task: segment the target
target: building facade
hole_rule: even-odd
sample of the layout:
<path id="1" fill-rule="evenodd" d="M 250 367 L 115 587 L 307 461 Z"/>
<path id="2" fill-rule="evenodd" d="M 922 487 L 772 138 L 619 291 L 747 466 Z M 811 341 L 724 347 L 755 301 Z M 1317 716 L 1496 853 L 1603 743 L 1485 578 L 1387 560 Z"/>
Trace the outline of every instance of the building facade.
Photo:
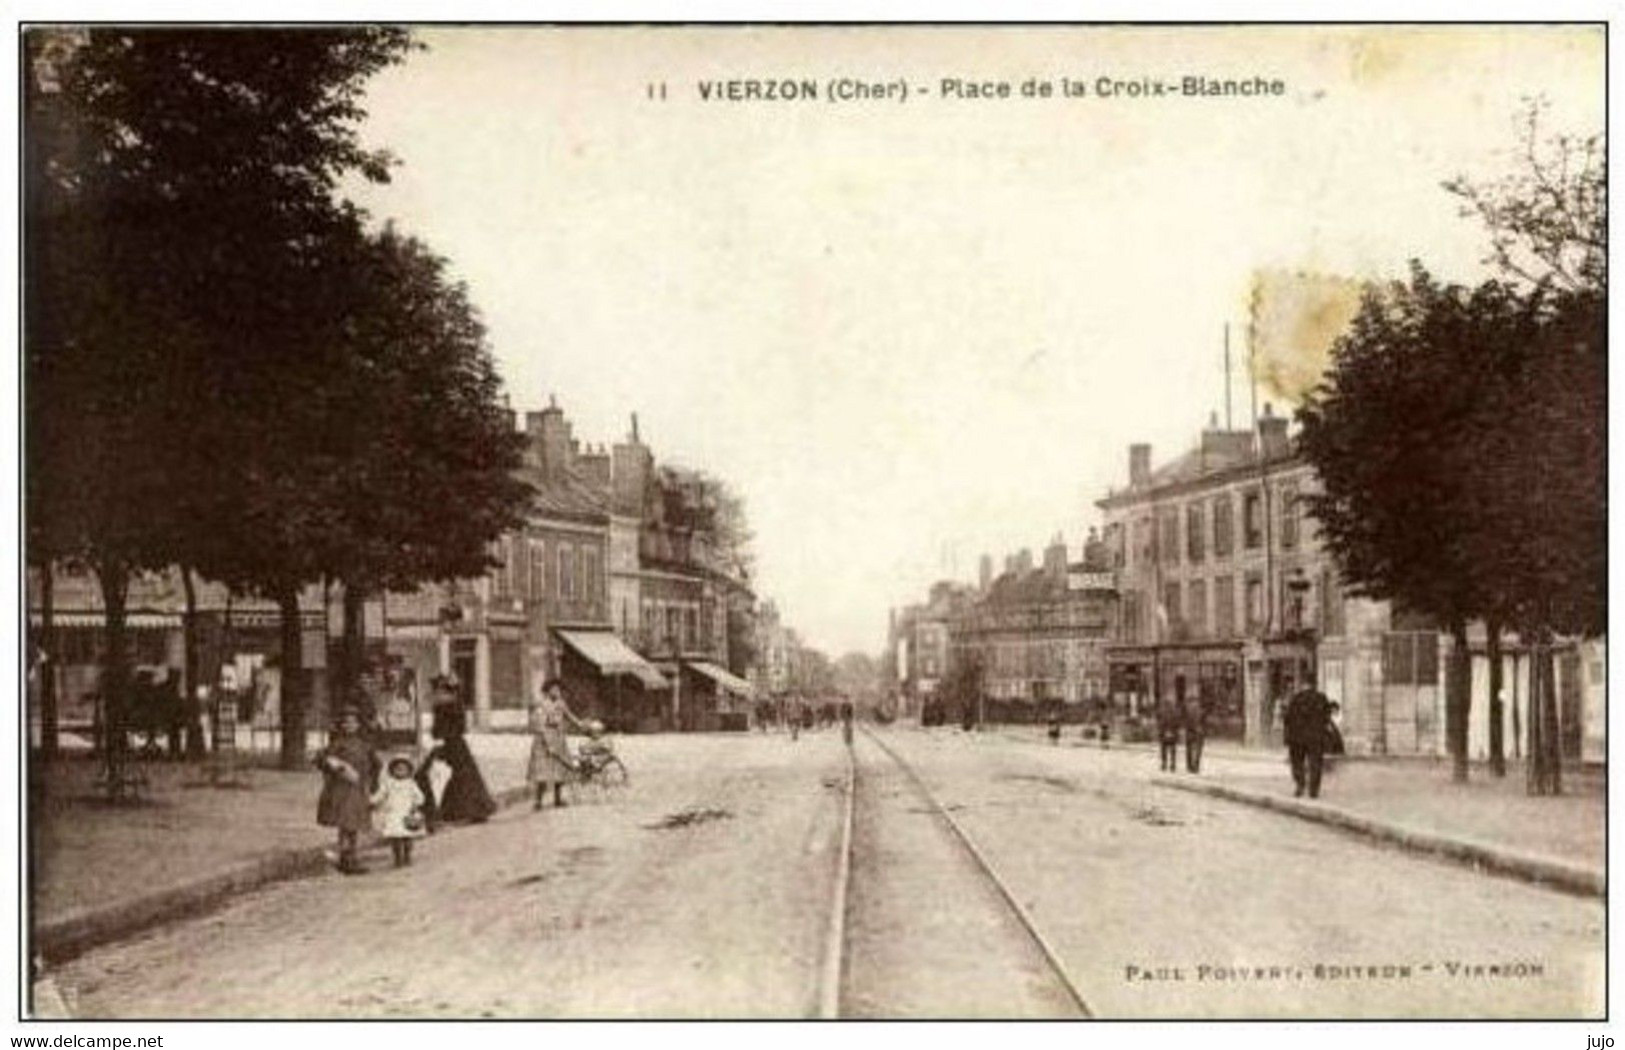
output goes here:
<path id="1" fill-rule="evenodd" d="M 1086 545 L 1084 560 L 1068 562 L 1066 546 L 1058 536 L 1046 550 L 1042 566 L 1034 567 L 1025 550 L 1007 561 L 1006 571 L 979 589 L 973 600 L 962 603 L 950 623 L 952 664 L 976 668 L 983 697 L 999 706 L 996 716 L 1029 718 L 1061 712 L 1072 721 L 1094 716 L 1106 701 L 1108 682 L 1106 652 L 1115 625 L 1116 597 L 1111 573 L 1102 560 L 1104 551 L 1098 541 Z"/>
<path id="2" fill-rule="evenodd" d="M 1340 709 L 1341 730 L 1351 751 L 1390 754 L 1446 755 L 1444 677 L 1450 642 L 1437 625 L 1381 602 L 1350 597 L 1303 501 L 1318 487 L 1314 471 L 1294 453 L 1285 420 L 1266 407 L 1256 431 L 1224 431 L 1211 424 L 1193 450 L 1153 470 L 1149 445 L 1130 445 L 1128 485 L 1098 500 L 1110 562 L 1117 573 L 1120 600 L 1115 643 L 1108 649 L 1112 708 L 1121 719 L 1148 719 L 1158 697 L 1201 697 L 1210 712 L 1210 732 L 1266 748 L 1280 745 L 1285 699 L 1311 679 Z M 1602 759 L 1602 641 L 1570 644 L 1559 658 L 1558 681 L 1566 758 L 1589 761 Z M 1526 722 L 1530 661 L 1515 639 L 1507 640 L 1504 730 L 1510 756 Z M 1479 628 L 1475 630 L 1469 752 L 1485 758 L 1488 744 L 1488 671 Z"/>

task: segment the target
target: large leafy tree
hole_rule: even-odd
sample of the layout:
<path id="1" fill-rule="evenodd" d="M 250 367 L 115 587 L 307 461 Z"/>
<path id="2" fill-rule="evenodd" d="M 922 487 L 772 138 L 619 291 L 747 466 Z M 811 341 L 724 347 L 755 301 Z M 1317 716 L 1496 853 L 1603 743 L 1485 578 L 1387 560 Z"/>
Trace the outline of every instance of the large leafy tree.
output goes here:
<path id="1" fill-rule="evenodd" d="M 1532 793 L 1557 793 L 1562 789 L 1552 654 L 1553 635 L 1594 636 L 1605 630 L 1606 512 L 1606 338 L 1605 321 L 1607 245 L 1606 142 L 1602 134 L 1577 135 L 1547 132 L 1548 106 L 1540 99 L 1530 101 L 1518 120 L 1516 167 L 1492 181 L 1459 177 L 1443 184 L 1464 202 L 1463 214 L 1481 220 L 1491 238 L 1488 261 L 1525 290 L 1543 317 L 1542 333 L 1529 343 L 1486 413 L 1496 422 L 1478 448 L 1480 489 L 1497 508 L 1498 529 L 1481 535 L 1483 563 L 1494 566 L 1499 598 L 1488 617 L 1491 704 L 1498 709 L 1500 688 L 1499 625 L 1509 624 L 1534 648 L 1533 700 L 1528 723 L 1529 786 Z M 1492 763 L 1501 770 L 1500 711 L 1492 709 Z"/>
<path id="2" fill-rule="evenodd" d="M 1482 485 L 1485 441 L 1496 422 L 1485 406 L 1501 400 L 1540 324 L 1537 307 L 1508 286 L 1492 281 L 1472 289 L 1439 283 L 1414 262 L 1410 281 L 1368 293 L 1349 331 L 1336 342 L 1331 371 L 1299 412 L 1301 453 L 1316 467 L 1323 490 L 1308 501 L 1352 591 L 1434 617 L 1455 639 L 1446 690 L 1447 736 L 1456 780 L 1467 778 L 1467 730 L 1471 699 L 1466 624 L 1496 607 L 1498 596 L 1493 568 L 1485 563 L 1485 536 L 1500 527 L 1498 507 Z"/>
<path id="3" fill-rule="evenodd" d="M 503 532 L 520 527 L 530 489 L 517 475 L 524 438 L 513 430 L 499 402 L 500 382 L 479 321 L 462 286 L 449 281 L 445 262 L 415 240 L 388 228 L 358 243 L 359 257 L 344 275 L 349 284 L 342 368 L 316 395 L 325 400 L 326 442 L 320 453 L 330 466 L 310 481 L 315 498 L 335 511 L 322 545 L 323 571 L 344 584 L 345 620 L 344 685 L 352 688 L 362 646 L 362 601 L 384 589 L 408 590 L 428 581 L 481 575 L 489 566 L 489 543 Z"/>
<path id="4" fill-rule="evenodd" d="M 289 30 L 106 29 L 28 35 L 25 356 L 28 494 L 39 499 L 43 557 L 80 557 L 97 572 L 107 612 L 108 647 L 103 690 L 117 711 L 129 674 L 123 610 L 131 574 L 177 562 L 221 561 L 226 546 L 255 541 L 253 532 L 221 532 L 226 496 L 258 495 L 232 503 L 229 516 L 290 537 L 323 521 L 296 490 L 311 468 L 297 394 L 333 359 L 333 313 L 320 307 L 333 272 L 330 239 L 358 221 L 332 197 L 339 180 L 351 172 L 383 179 L 389 158 L 361 147 L 356 132 L 363 83 L 410 46 L 404 31 L 376 28 Z M 300 558 L 275 564 L 254 581 L 285 598 L 310 571 Z M 293 645 L 284 745 L 303 744 L 298 646 Z M 300 549 L 294 541 L 247 557 Z"/>

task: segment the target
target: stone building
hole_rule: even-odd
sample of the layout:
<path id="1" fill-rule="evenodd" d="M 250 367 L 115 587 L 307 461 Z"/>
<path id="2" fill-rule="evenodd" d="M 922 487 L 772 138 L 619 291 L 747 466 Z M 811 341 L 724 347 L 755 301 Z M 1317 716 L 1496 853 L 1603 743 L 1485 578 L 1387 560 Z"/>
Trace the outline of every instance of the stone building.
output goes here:
<path id="1" fill-rule="evenodd" d="M 1115 643 L 1108 650 L 1111 698 L 1118 718 L 1145 719 L 1159 696 L 1202 696 L 1211 711 L 1211 732 L 1263 747 L 1280 744 L 1283 701 L 1311 674 L 1327 696 L 1341 704 L 1341 729 L 1351 750 L 1400 754 L 1446 755 L 1444 677 L 1450 642 L 1437 625 L 1379 602 L 1350 597 L 1302 502 L 1318 485 L 1312 469 L 1295 455 L 1286 421 L 1266 407 L 1255 432 L 1207 428 L 1196 447 L 1154 470 L 1149 445 L 1129 446 L 1128 484 L 1099 500 L 1109 561 L 1116 572 L 1120 599 Z M 1558 684 L 1567 758 L 1601 758 L 1602 642 L 1572 645 L 1559 660 Z M 1513 638 L 1507 644 L 1505 733 L 1511 755 L 1525 718 L 1530 662 Z M 1480 642 L 1475 645 L 1470 753 L 1483 758 L 1488 740 L 1487 669 Z"/>
<path id="2" fill-rule="evenodd" d="M 963 603 L 950 621 L 952 664 L 978 668 L 982 696 L 996 706 L 993 717 L 1026 720 L 1060 709 L 1079 721 L 1104 705 L 1108 682 L 1106 652 L 1116 617 L 1116 598 L 1099 540 L 1086 545 L 1084 560 L 1069 563 L 1065 544 L 1058 535 L 1045 551 L 1042 565 L 1035 567 L 1027 550 L 1007 559 L 1005 571 L 982 586 L 972 600 Z"/>

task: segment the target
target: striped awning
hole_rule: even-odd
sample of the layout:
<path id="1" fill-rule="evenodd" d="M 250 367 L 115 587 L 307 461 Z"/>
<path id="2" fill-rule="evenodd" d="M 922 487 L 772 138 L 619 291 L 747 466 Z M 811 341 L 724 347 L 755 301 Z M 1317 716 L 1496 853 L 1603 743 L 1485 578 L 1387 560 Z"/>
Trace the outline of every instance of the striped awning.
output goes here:
<path id="1" fill-rule="evenodd" d="M 126 629 L 180 629 L 183 625 L 183 618 L 179 613 L 131 612 L 126 614 Z M 53 611 L 53 628 L 105 628 L 105 613 L 99 610 Z M 43 628 L 43 615 L 33 611 L 30 615 L 30 625 Z"/>

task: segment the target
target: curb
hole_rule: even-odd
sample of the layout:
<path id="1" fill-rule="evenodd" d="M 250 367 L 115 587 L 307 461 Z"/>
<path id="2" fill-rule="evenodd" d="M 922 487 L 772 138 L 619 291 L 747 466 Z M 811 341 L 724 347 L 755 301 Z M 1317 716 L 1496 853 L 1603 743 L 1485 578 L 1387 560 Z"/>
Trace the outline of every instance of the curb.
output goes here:
<path id="1" fill-rule="evenodd" d="M 1317 823 L 1336 827 L 1416 852 L 1438 856 L 1470 866 L 1584 896 L 1606 897 L 1606 871 L 1551 857 L 1519 852 L 1496 845 L 1375 819 L 1324 803 L 1245 790 L 1222 784 L 1157 775 L 1151 778 L 1153 784 L 1256 806 Z"/>
<path id="2" fill-rule="evenodd" d="M 328 845 L 288 849 L 239 863 L 225 870 L 176 887 L 105 906 L 80 909 L 54 921 L 40 924 L 33 932 L 30 947 L 34 955 L 51 965 L 62 963 L 93 948 L 122 939 L 164 923 L 208 911 L 230 897 L 276 882 L 316 875 L 331 868 Z M 521 785 L 492 792 L 499 811 L 529 799 L 527 786 Z M 362 852 L 382 848 L 375 844 Z"/>

